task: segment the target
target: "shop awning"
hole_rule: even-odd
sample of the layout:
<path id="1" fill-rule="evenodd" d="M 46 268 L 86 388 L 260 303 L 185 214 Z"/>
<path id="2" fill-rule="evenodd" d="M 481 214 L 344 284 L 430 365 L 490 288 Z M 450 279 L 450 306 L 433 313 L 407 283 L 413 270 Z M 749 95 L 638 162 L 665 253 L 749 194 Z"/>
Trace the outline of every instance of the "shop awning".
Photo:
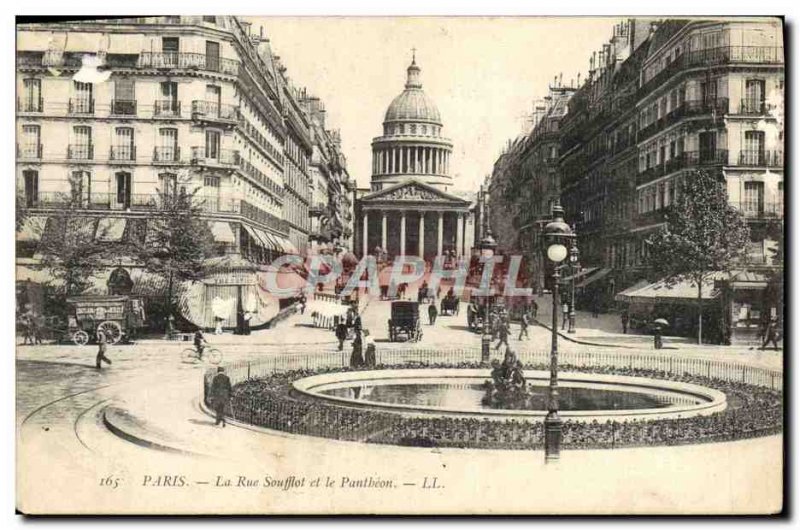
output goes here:
<path id="1" fill-rule="evenodd" d="M 634 302 L 638 301 L 649 302 L 654 301 L 680 303 L 696 301 L 698 293 L 696 284 L 689 280 L 684 280 L 672 286 L 668 286 L 664 280 L 660 280 L 628 294 L 629 301 Z M 718 289 L 715 288 L 715 279 L 711 278 L 703 282 L 701 293 L 703 299 L 708 300 L 717 298 L 720 294 Z"/>
<path id="2" fill-rule="evenodd" d="M 232 244 L 236 244 L 236 239 L 233 230 L 228 222 L 215 221 L 211 223 L 211 230 L 215 241 L 219 243 Z"/>
<path id="3" fill-rule="evenodd" d="M 16 237 L 17 241 L 24 242 L 35 242 L 40 240 L 44 232 L 47 220 L 47 218 L 42 216 L 30 216 L 26 217 L 20 230 L 17 232 Z"/>
<path id="4" fill-rule="evenodd" d="M 282 243 L 284 244 L 285 250 L 287 253 L 292 254 L 299 254 L 299 252 L 295 245 L 289 240 L 287 239 L 283 239 Z"/>
<path id="5" fill-rule="evenodd" d="M 248 235 L 254 242 L 258 246 L 265 247 L 265 243 L 261 237 L 257 233 L 254 229 L 247 225 L 243 223 L 243 227 Z"/>
<path id="6" fill-rule="evenodd" d="M 563 278 L 562 281 L 570 281 L 574 278 L 581 278 L 586 276 L 598 270 L 600 267 L 590 267 L 583 269 L 574 275 L 568 276 Z"/>
<path id="7" fill-rule="evenodd" d="M 750 271 L 741 271 L 734 274 L 729 282 L 729 286 L 734 289 L 745 289 L 762 290 L 768 287 L 768 279 L 766 275 L 762 273 Z"/>
<path id="8" fill-rule="evenodd" d="M 576 285 L 576 288 L 582 288 L 607 276 L 612 270 L 610 267 L 601 269 L 595 274 L 585 279 L 580 283 Z"/>
<path id="9" fill-rule="evenodd" d="M 266 248 L 273 251 L 279 251 L 281 250 L 274 238 L 274 237 L 260 229 L 256 229 L 256 232 L 262 239 Z"/>
<path id="10" fill-rule="evenodd" d="M 126 224 L 126 220 L 123 218 L 103 218 L 99 221 L 96 236 L 99 241 L 116 242 L 122 240 L 123 235 Z"/>
<path id="11" fill-rule="evenodd" d="M 614 300 L 620 302 L 630 302 L 630 295 L 643 288 L 651 283 L 646 280 L 640 280 L 633 285 L 621 291 L 615 295 Z"/>

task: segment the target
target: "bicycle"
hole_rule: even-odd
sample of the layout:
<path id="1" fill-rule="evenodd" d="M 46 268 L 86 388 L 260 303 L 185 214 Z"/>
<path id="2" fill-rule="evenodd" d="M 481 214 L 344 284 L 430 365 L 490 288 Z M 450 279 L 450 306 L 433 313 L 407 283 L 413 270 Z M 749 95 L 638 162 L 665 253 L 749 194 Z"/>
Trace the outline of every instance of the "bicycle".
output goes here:
<path id="1" fill-rule="evenodd" d="M 209 348 L 204 348 L 202 359 L 197 349 L 195 348 L 186 348 L 181 353 L 181 360 L 184 362 L 189 362 L 200 361 L 205 358 L 210 363 L 216 365 L 220 363 L 222 359 L 222 354 L 218 349 L 207 347 Z"/>

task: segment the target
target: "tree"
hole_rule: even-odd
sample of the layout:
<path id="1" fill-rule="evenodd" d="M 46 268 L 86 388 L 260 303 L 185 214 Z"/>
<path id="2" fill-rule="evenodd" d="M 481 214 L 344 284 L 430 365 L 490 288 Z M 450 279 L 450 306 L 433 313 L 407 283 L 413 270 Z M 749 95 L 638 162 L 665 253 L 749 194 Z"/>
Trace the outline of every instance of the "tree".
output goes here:
<path id="1" fill-rule="evenodd" d="M 158 192 L 155 216 L 148 221 L 146 233 L 143 238 L 133 238 L 131 243 L 134 254 L 143 264 L 146 270 L 163 278 L 167 281 L 166 304 L 167 316 L 174 314 L 173 298 L 175 281 L 199 281 L 204 275 L 204 260 L 212 254 L 213 238 L 209 225 L 202 217 L 203 207 L 202 202 L 196 198 L 197 190 L 186 191 L 185 187 L 181 187 L 179 192 L 176 188 Z"/>
<path id="2" fill-rule="evenodd" d="M 678 198 L 668 209 L 666 215 L 666 226 L 646 241 L 649 246 L 648 264 L 653 271 L 663 277 L 668 286 L 687 279 L 697 285 L 698 319 L 698 343 L 702 343 L 702 286 L 713 274 L 721 271 L 729 273 L 732 267 L 744 259 L 750 239 L 749 229 L 741 213 L 729 204 L 724 178 L 719 174 L 712 174 L 705 171 L 696 171 L 684 178 Z"/>
<path id="3" fill-rule="evenodd" d="M 39 243 L 38 251 L 41 255 L 41 265 L 50 272 L 52 278 L 63 285 L 63 296 L 69 296 L 78 294 L 87 288 L 93 275 L 106 267 L 109 260 L 113 258 L 118 249 L 104 241 L 107 230 L 99 222 L 99 218 L 86 216 L 79 198 L 73 195 L 65 195 L 57 212 L 48 216 L 48 223 Z"/>

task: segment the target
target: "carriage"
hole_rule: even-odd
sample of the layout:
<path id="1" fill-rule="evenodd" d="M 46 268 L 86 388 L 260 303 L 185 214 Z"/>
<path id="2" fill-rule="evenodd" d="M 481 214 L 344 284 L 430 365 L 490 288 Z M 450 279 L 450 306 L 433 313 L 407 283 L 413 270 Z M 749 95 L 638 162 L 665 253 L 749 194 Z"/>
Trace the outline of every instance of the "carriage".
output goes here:
<path id="1" fill-rule="evenodd" d="M 84 345 L 96 338 L 99 332 L 104 332 L 110 344 L 115 344 L 121 341 L 130 342 L 144 325 L 145 318 L 143 303 L 141 299 L 125 295 L 87 295 L 67 298 L 67 328 L 63 331 L 62 340 L 70 340 L 77 345 Z"/>
<path id="2" fill-rule="evenodd" d="M 452 292 L 448 292 L 448 294 L 441 300 L 440 307 L 440 314 L 444 316 L 459 315 L 460 306 L 458 297 Z"/>
<path id="3" fill-rule="evenodd" d="M 388 322 L 389 339 L 393 342 L 398 341 L 400 336 L 404 334 L 408 341 L 416 342 L 422 338 L 422 332 L 419 313 L 419 303 L 411 301 L 393 301 L 391 304 L 391 317 Z"/>

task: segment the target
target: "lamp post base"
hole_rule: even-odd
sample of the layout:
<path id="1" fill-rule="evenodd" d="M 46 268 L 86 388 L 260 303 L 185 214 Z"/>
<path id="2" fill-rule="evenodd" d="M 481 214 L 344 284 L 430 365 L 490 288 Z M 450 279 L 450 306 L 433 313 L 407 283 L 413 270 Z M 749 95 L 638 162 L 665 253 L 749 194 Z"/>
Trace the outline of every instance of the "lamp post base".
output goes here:
<path id="1" fill-rule="evenodd" d="M 573 334 L 576 332 L 575 324 L 576 318 L 575 314 L 574 313 L 570 313 L 568 319 L 568 333 Z"/>
<path id="2" fill-rule="evenodd" d="M 557 462 L 560 458 L 560 448 L 562 433 L 562 421 L 556 411 L 550 411 L 547 415 L 544 422 L 545 436 L 545 462 L 550 463 Z"/>

